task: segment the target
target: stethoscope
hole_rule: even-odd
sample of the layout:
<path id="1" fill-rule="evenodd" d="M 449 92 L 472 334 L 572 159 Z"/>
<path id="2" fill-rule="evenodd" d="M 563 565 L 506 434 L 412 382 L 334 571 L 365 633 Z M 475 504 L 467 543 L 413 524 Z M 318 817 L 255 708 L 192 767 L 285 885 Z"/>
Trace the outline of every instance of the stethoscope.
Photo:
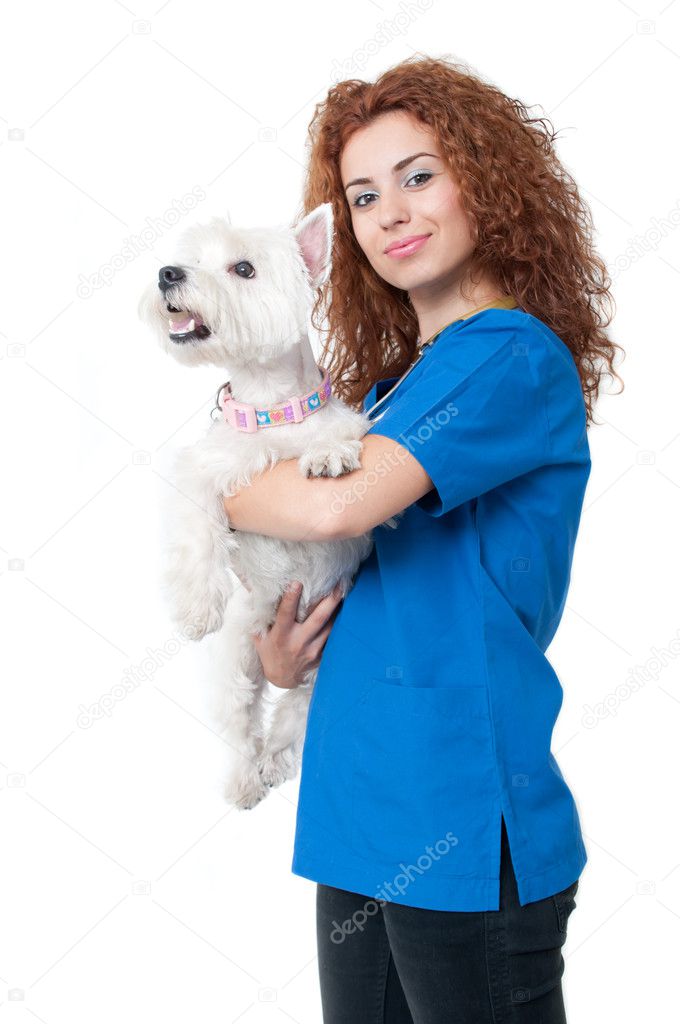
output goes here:
<path id="1" fill-rule="evenodd" d="M 433 343 L 440 336 L 441 332 L 420 346 L 419 354 L 408 368 L 383 397 L 370 408 L 364 415 L 373 422 L 377 422 L 388 409 L 384 409 L 379 415 L 374 417 L 373 413 L 377 408 L 383 404 L 386 400 L 419 363 L 427 347 Z"/>
<path id="2" fill-rule="evenodd" d="M 517 306 L 516 300 L 511 296 L 502 296 L 479 307 L 452 321 L 443 327 L 430 338 L 419 346 L 419 351 L 416 358 L 402 375 L 382 398 L 363 414 L 375 423 L 386 413 L 386 407 L 377 417 L 373 416 L 374 411 L 382 405 L 420 362 L 428 347 L 432 345 L 451 324 L 466 319 L 487 308 L 513 308 Z"/>

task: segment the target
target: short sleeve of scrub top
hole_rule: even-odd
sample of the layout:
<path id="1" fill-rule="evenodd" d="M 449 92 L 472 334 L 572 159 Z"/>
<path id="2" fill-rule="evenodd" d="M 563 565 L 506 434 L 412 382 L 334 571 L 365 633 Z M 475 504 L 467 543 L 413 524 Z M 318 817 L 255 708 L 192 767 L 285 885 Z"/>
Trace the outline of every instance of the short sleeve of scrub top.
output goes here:
<path id="1" fill-rule="evenodd" d="M 302 760 L 292 872 L 315 881 L 407 905 L 445 910 L 498 910 L 499 904 L 501 818 L 505 821 L 521 905 L 561 891 L 578 878 L 587 860 L 575 800 L 549 746 L 563 695 L 560 681 L 545 654 L 565 605 L 580 514 L 590 467 L 584 398 L 578 372 L 569 348 L 544 322 L 522 310 L 490 308 L 445 327 L 411 372 L 377 410 L 370 431 L 405 446 L 429 474 L 434 488 L 400 514 L 396 529 L 380 525 L 373 530 L 374 548 L 360 566 L 326 643 L 310 702 Z M 367 411 L 395 381 L 376 384 L 363 403 Z"/>
<path id="2" fill-rule="evenodd" d="M 368 431 L 399 441 L 420 462 L 436 487 L 419 501 L 419 507 L 432 516 L 442 516 L 464 502 L 543 465 L 550 457 L 551 440 L 546 408 L 546 391 L 550 382 L 550 351 L 536 339 L 530 344 L 522 338 L 522 331 L 507 330 L 477 333 L 475 357 L 463 361 L 467 353 L 456 352 L 455 336 L 440 338 L 441 351 L 429 353 L 417 380 L 404 392 L 386 400 L 387 410 Z"/>

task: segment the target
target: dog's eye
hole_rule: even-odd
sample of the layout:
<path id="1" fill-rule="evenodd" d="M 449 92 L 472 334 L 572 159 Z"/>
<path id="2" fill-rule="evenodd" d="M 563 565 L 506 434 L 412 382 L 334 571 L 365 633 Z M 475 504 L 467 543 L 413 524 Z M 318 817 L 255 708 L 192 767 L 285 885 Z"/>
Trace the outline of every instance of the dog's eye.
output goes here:
<path id="1" fill-rule="evenodd" d="M 245 278 L 251 278 L 255 275 L 255 270 L 251 263 L 245 260 L 236 263 L 233 268 L 238 275 Z"/>

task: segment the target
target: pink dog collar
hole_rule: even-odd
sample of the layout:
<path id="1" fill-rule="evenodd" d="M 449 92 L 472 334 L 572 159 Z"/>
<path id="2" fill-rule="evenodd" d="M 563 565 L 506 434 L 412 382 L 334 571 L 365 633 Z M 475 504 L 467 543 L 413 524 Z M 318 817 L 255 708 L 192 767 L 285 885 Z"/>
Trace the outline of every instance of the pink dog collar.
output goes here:
<path id="1" fill-rule="evenodd" d="M 223 386 L 218 396 L 218 402 L 222 409 L 225 421 L 235 428 L 245 432 L 255 432 L 260 428 L 300 422 L 323 406 L 331 395 L 331 387 L 329 371 L 318 367 L 323 377 L 320 387 L 302 396 L 293 396 L 271 408 L 260 409 L 250 404 L 236 401 L 232 395 L 229 381 Z"/>

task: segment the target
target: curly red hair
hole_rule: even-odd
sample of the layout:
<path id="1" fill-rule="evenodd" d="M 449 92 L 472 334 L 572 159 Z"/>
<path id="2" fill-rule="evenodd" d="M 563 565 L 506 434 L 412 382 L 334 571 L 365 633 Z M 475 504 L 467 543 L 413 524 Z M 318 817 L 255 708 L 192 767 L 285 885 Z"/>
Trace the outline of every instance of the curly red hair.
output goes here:
<path id="1" fill-rule="evenodd" d="M 604 331 L 612 319 L 611 282 L 605 264 L 592 247 L 592 216 L 575 183 L 556 156 L 553 145 L 556 135 L 547 117 L 530 117 L 526 106 L 470 72 L 464 64 L 417 55 L 389 68 L 373 84 L 355 78 L 337 83 L 316 107 L 308 129 L 308 161 L 300 218 L 324 202 L 332 203 L 334 230 L 331 274 L 317 293 L 312 316 L 313 326 L 326 336 L 320 362 L 329 369 L 337 395 L 357 410 L 375 381 L 401 375 L 417 354 L 418 322 L 407 292 L 390 285 L 374 271 L 356 240 L 338 166 L 343 149 L 352 134 L 386 111 L 404 110 L 432 131 L 443 158 L 461 190 L 460 203 L 469 216 L 475 242 L 473 265 L 489 273 L 520 307 L 546 323 L 569 347 L 581 378 L 588 424 L 593 423 L 593 408 L 604 372 L 624 383 L 612 366 L 617 348 Z"/>

